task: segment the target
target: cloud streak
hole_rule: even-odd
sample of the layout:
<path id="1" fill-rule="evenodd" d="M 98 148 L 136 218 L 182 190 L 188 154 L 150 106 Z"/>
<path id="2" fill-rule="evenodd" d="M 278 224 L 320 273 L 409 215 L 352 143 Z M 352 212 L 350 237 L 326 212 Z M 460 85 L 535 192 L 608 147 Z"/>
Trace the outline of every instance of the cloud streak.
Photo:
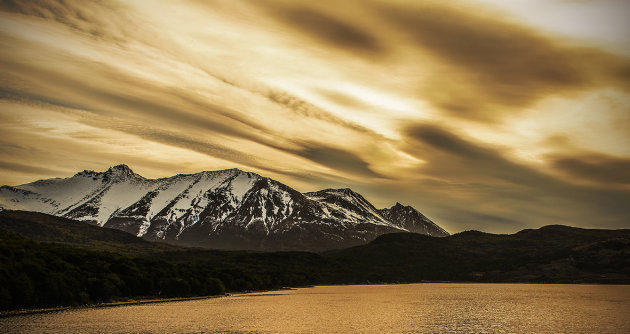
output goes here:
<path id="1" fill-rule="evenodd" d="M 24 1 L 16 0 L 7 0 L 0 3 L 0 9 L 6 11 L 39 18 L 46 20 L 51 20 L 67 26 L 76 31 L 90 36 L 96 39 L 103 39 L 115 41 L 123 41 L 132 36 L 135 27 L 134 20 L 129 16 L 126 6 L 114 0 L 99 1 L 87 3 L 81 1 L 69 0 L 28 0 Z"/>
<path id="2" fill-rule="evenodd" d="M 448 6 L 429 5 L 411 9 L 406 7 L 384 6 L 377 7 L 388 23 L 397 26 L 409 36 L 416 46 L 429 53 L 441 64 L 445 66 L 444 70 L 438 72 L 423 86 L 421 93 L 439 108 L 456 116 L 484 120 L 493 120 L 504 115 L 501 111 L 507 108 L 517 111 L 521 108 L 528 107 L 548 95 L 573 93 L 595 85 L 617 84 L 617 80 L 628 82 L 623 72 L 619 75 L 616 67 L 627 68 L 630 62 L 602 51 L 586 47 L 572 46 L 565 41 L 555 40 L 533 29 L 489 16 L 476 14 Z"/>
<path id="3" fill-rule="evenodd" d="M 630 185 L 630 159 L 624 158 L 618 158 L 601 155 L 586 154 L 582 156 L 577 156 L 559 157 L 551 158 L 553 166 L 566 173 L 571 177 L 582 178 L 587 180 L 615 185 Z"/>
<path id="4" fill-rule="evenodd" d="M 558 223 L 567 221 L 587 225 L 593 220 L 601 220 L 605 217 L 621 217 L 630 218 L 630 214 L 625 204 L 630 198 L 630 189 L 611 189 L 601 184 L 595 186 L 574 184 L 555 177 L 534 167 L 515 162 L 504 156 L 498 149 L 480 145 L 461 137 L 450 131 L 433 125 L 421 124 L 408 127 L 408 152 L 428 162 L 421 167 L 421 173 L 445 182 L 455 184 L 458 189 L 457 193 L 473 196 L 486 207 L 487 212 L 478 212 L 467 218 L 483 225 L 484 214 L 494 217 L 491 221 L 520 222 L 515 217 L 523 215 L 532 220 L 557 220 Z M 626 172 L 616 169 L 623 169 L 628 163 L 624 160 L 608 159 L 607 163 L 589 165 L 578 159 L 555 159 L 555 165 L 567 172 L 583 177 L 587 176 L 605 183 L 615 183 L 624 182 Z M 455 197 L 451 203 L 460 203 L 457 208 L 467 207 Z"/>
<path id="5" fill-rule="evenodd" d="M 281 8 L 277 13 L 278 17 L 283 21 L 308 35 L 331 45 L 331 46 L 361 53 L 373 54 L 375 55 L 384 53 L 386 50 L 379 40 L 367 31 L 344 20 L 308 7 L 289 7 Z"/>

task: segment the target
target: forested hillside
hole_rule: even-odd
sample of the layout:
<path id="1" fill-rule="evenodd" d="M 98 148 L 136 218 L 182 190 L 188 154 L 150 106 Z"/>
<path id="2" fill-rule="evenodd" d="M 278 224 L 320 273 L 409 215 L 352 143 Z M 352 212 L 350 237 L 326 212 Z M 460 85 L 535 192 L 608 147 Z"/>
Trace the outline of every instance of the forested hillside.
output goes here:
<path id="1" fill-rule="evenodd" d="M 591 230 L 555 225 L 508 235 L 498 235 L 473 231 L 464 232 L 447 237 L 433 237 L 410 233 L 386 234 L 365 245 L 323 253 L 228 251 L 177 247 L 160 243 L 151 243 L 124 232 L 100 228 L 58 217 L 26 212 L 0 212 L 0 308 L 4 310 L 26 308 L 80 305 L 131 299 L 203 296 L 237 292 L 326 284 L 399 283 L 431 281 L 579 283 L 605 283 L 630 284 L 630 230 Z"/>

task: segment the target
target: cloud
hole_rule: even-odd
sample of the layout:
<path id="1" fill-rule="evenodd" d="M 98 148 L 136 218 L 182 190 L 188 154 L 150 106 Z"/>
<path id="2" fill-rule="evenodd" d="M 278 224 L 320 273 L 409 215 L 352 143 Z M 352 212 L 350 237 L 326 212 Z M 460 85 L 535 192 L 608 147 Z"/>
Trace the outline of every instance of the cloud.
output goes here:
<path id="1" fill-rule="evenodd" d="M 3 96 L 14 100 L 39 102 L 86 111 L 101 116 L 134 120 L 140 124 L 148 121 L 155 125 L 165 125 L 210 132 L 249 140 L 261 143 L 265 142 L 262 133 L 267 130 L 257 123 L 238 116 L 237 112 L 229 108 L 195 98 L 189 94 L 141 80 L 104 64 L 95 64 L 86 62 L 80 59 L 74 59 L 75 64 L 82 64 L 83 72 L 79 74 L 72 71 L 64 71 L 45 64 L 22 64 L 15 62 L 8 62 L 7 81 L 4 85 L 14 82 L 29 82 L 27 87 L 0 87 L 0 91 Z"/>
<path id="2" fill-rule="evenodd" d="M 555 179 L 532 169 L 509 160 L 497 149 L 488 148 L 459 136 L 443 128 L 427 124 L 417 124 L 407 128 L 406 133 L 411 143 L 410 152 L 424 160 L 428 159 L 428 163 L 423 167 L 428 175 L 440 176 L 450 178 L 468 179 L 476 181 L 488 181 L 499 180 L 523 186 L 534 186 L 542 184 L 549 186 L 558 184 Z"/>
<path id="3" fill-rule="evenodd" d="M 357 176 L 366 177 L 385 177 L 373 171 L 365 161 L 356 154 L 350 151 L 321 144 L 309 142 L 298 143 L 301 147 L 291 151 L 295 154 L 308 159 L 312 161 L 342 172 L 354 174 Z"/>
<path id="4" fill-rule="evenodd" d="M 613 86 L 626 90 L 630 89 L 630 59 L 555 36 L 517 22 L 507 15 L 499 16 L 487 8 L 428 1 L 414 3 L 374 1 L 348 2 L 340 7 L 331 2 L 318 7 L 300 2 L 272 2 L 273 5 L 262 5 L 271 16 L 294 30 L 313 38 L 318 45 L 323 46 L 331 53 L 341 50 L 350 51 L 356 56 L 377 63 L 381 60 L 384 73 L 388 73 L 388 62 L 396 59 L 410 68 L 412 73 L 419 73 L 418 78 L 407 77 L 416 88 L 417 98 L 427 101 L 450 116 L 486 122 L 496 122 L 511 114 L 520 112 L 547 97 L 562 96 L 574 96 L 591 88 Z M 327 97 L 347 106 L 360 109 L 360 101 L 352 101 L 332 90 Z M 406 58 L 417 51 L 422 57 Z"/>
<path id="5" fill-rule="evenodd" d="M 592 48 L 572 46 L 527 27 L 487 15 L 483 15 L 446 5 L 427 5 L 414 8 L 398 6 L 378 5 L 377 10 L 389 24 L 406 33 L 419 49 L 433 56 L 438 68 L 422 86 L 420 94 L 436 106 L 454 116 L 487 121 L 499 120 L 507 109 L 513 112 L 531 105 L 544 97 L 577 92 L 589 87 L 627 82 L 627 75 L 619 74 L 619 68 L 627 68 L 629 61 Z"/>
<path id="6" fill-rule="evenodd" d="M 443 214 L 443 217 L 451 221 L 459 221 L 470 229 L 479 229 L 482 225 L 484 230 L 509 230 L 507 231 L 523 226 L 523 222 L 518 220 L 503 216 L 500 216 L 496 214 L 488 213 L 462 208 L 452 208 L 452 207 Z"/>
<path id="7" fill-rule="evenodd" d="M 585 226 L 596 226 L 600 224 L 613 224 L 620 227 L 624 219 L 630 219 L 630 212 L 627 208 L 627 204 L 630 200 L 630 189 L 610 189 L 604 185 L 585 185 L 569 182 L 542 171 L 535 167 L 516 162 L 505 156 L 499 148 L 478 144 L 472 139 L 462 137 L 444 128 L 428 124 L 417 124 L 407 128 L 406 151 L 427 162 L 416 171 L 433 182 L 433 186 L 425 186 L 425 192 L 434 192 L 436 198 L 427 202 L 435 207 L 439 216 L 453 218 L 452 210 L 461 210 L 466 208 L 475 214 L 459 222 L 480 226 L 489 226 L 501 220 L 507 223 L 512 222 L 514 226 L 527 227 L 530 221 L 546 222 L 544 224 L 561 223 Z M 580 163 L 565 159 L 561 164 L 568 172 L 606 182 L 619 179 L 624 180 L 627 173 L 620 171 L 628 162 L 612 160 L 595 168 L 586 168 Z M 417 181 L 422 184 L 429 185 L 428 181 Z M 488 222 L 486 215 L 495 217 Z M 615 176 L 606 176 L 607 173 L 616 173 Z"/>
<path id="8" fill-rule="evenodd" d="M 0 10 L 7 11 L 54 21 L 65 25 L 74 30 L 90 36 L 94 38 L 121 41 L 132 35 L 132 33 L 137 26 L 132 18 L 128 16 L 125 6 L 117 1 L 113 0 L 91 1 L 87 2 L 79 0 L 8 0 L 0 2 Z"/>
<path id="9" fill-rule="evenodd" d="M 370 105 L 364 101 L 344 93 L 335 90 L 327 89 L 321 89 L 317 92 L 328 100 L 340 105 L 348 107 L 353 108 L 361 109 L 370 108 Z"/>
<path id="10" fill-rule="evenodd" d="M 107 127 L 113 129 L 141 137 L 141 138 L 173 146 L 198 152 L 206 155 L 249 166 L 259 168 L 253 156 L 225 146 L 198 139 L 191 138 L 187 136 L 164 130 L 148 127 L 137 127 L 121 124 L 114 124 Z M 98 126 L 97 122 L 87 122 L 92 125 Z"/>
<path id="11" fill-rule="evenodd" d="M 95 127 L 114 130 L 140 137 L 146 140 L 190 150 L 261 170 L 277 171 L 269 166 L 263 166 L 260 161 L 260 145 L 265 146 L 277 157 L 294 156 L 295 160 L 307 159 L 332 169 L 334 173 L 354 173 L 359 177 L 380 177 L 356 153 L 307 139 L 285 137 L 286 131 L 281 122 L 263 122 L 255 117 L 250 110 L 242 110 L 243 101 L 221 98 L 209 99 L 204 95 L 171 86 L 166 86 L 134 75 L 108 63 L 95 63 L 74 55 L 63 55 L 64 60 L 71 60 L 70 68 L 60 68 L 54 65 L 60 56 L 53 53 L 50 62 L 29 61 L 33 56 L 27 49 L 48 50 L 45 45 L 38 45 L 25 41 L 14 41 L 13 45 L 21 45 L 25 57 L 21 57 L 16 53 L 4 53 L 0 61 L 7 66 L 7 80 L 0 88 L 0 94 L 4 99 L 21 103 L 42 105 L 44 109 L 65 108 L 89 114 L 80 117 L 79 122 Z M 266 116 L 272 120 L 283 114 L 268 108 L 271 103 L 295 113 L 296 121 L 312 127 L 310 131 L 316 131 L 324 125 L 341 128 L 345 132 L 378 137 L 373 131 L 337 117 L 289 93 L 263 87 L 256 90 L 240 87 L 232 83 L 225 83 L 244 100 L 268 102 L 253 106 L 267 108 Z M 239 149 L 228 147 L 235 140 L 241 143 Z M 315 125 L 311 119 L 323 121 Z"/>
<path id="12" fill-rule="evenodd" d="M 7 171 L 20 172 L 18 173 L 38 174 L 51 175 L 62 175 L 66 172 L 58 169 L 42 167 L 41 165 L 27 164 L 20 163 L 0 160 L 0 169 Z"/>
<path id="13" fill-rule="evenodd" d="M 355 52 L 376 55 L 384 53 L 385 49 L 377 37 L 373 36 L 369 31 L 353 24 L 347 17 L 339 18 L 331 14 L 316 10 L 311 8 L 293 6 L 287 7 L 279 6 L 273 8 L 278 18 L 290 26 L 318 40 L 326 43 L 331 46 L 344 49 Z"/>
<path id="14" fill-rule="evenodd" d="M 561 156 L 549 158 L 554 167 L 574 178 L 584 179 L 597 182 L 621 185 L 630 185 L 630 159 L 626 158 L 619 158 L 598 154 L 587 154 L 580 156 Z"/>
<path id="15" fill-rule="evenodd" d="M 154 100 L 143 98 L 147 89 L 155 93 L 163 90 L 145 83 L 135 85 L 133 77 L 123 80 L 128 89 L 111 91 L 107 87 L 91 86 L 80 80 L 66 77 L 61 74 L 43 74 L 38 71 L 33 71 L 35 77 L 40 79 L 40 84 L 45 84 L 49 77 L 55 77 L 57 82 L 56 89 L 69 92 L 71 96 L 63 94 L 48 94 L 43 95 L 5 88 L 0 91 L 1 96 L 7 99 L 24 103 L 35 103 L 50 107 L 59 107 L 80 110 L 94 115 L 81 121 L 91 126 L 107 129 L 111 129 L 138 136 L 144 139 L 195 151 L 210 156 L 259 169 L 275 171 L 275 169 L 260 164 L 254 152 L 243 152 L 218 143 L 214 139 L 218 134 L 251 142 L 248 146 L 262 145 L 278 152 L 304 158 L 344 173 L 354 173 L 362 177 L 383 177 L 370 169 L 367 163 L 353 152 L 313 142 L 280 138 L 270 129 L 263 128 L 258 124 L 237 116 L 238 113 L 178 92 L 165 91 L 161 95 L 167 97 Z M 191 133 L 210 133 L 214 136 L 197 138 L 179 133 L 182 128 Z M 163 129 L 165 125 L 176 128 L 175 132 Z M 116 77 L 121 78 L 126 77 L 121 73 Z M 82 99 L 73 98 L 78 94 Z"/>
<path id="16" fill-rule="evenodd" d="M 345 127 L 345 128 L 375 137 L 382 137 L 373 130 L 342 118 L 334 115 L 312 104 L 286 92 L 270 89 L 265 95 L 270 101 L 287 108 L 300 116 L 320 120 Z"/>

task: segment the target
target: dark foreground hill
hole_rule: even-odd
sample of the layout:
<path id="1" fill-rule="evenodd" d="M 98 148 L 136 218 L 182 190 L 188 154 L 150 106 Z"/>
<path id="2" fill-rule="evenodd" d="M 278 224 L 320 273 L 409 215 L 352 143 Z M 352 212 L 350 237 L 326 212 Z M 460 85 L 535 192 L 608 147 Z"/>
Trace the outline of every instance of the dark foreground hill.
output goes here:
<path id="1" fill-rule="evenodd" d="M 143 255 L 152 254 L 164 251 L 182 249 L 179 247 L 164 243 L 150 242 L 120 230 L 103 228 L 74 220 L 41 213 L 24 211 L 1 211 L 0 216 L 0 229 L 18 234 L 39 241 L 63 244 L 68 246 L 92 250 L 105 251 L 130 255 Z"/>
<path id="2" fill-rule="evenodd" d="M 584 229 L 558 225 L 552 225 L 533 230 L 524 230 L 512 235 L 498 235 L 474 231 L 468 231 L 444 238 L 432 238 L 417 234 L 405 233 L 384 235 L 366 245 L 327 253 L 325 257 L 349 263 L 362 279 L 377 282 L 432 280 L 498 282 L 582 283 L 590 282 L 607 283 L 630 283 L 630 230 L 606 230 Z"/>
<path id="3" fill-rule="evenodd" d="M 630 284 L 630 230 L 591 230 L 560 226 L 548 226 L 534 230 L 525 230 L 512 235 L 499 235 L 470 231 L 443 238 L 432 237 L 410 233 L 400 233 L 384 235 L 365 245 L 325 253 L 225 251 L 176 247 L 158 243 L 151 243 L 123 232 L 100 228 L 48 215 L 5 211 L 0 214 L 0 308 L 4 309 L 85 304 L 123 299 L 192 296 L 219 294 L 225 291 L 246 291 L 318 284 L 394 283 L 433 281 L 573 283 L 611 283 Z"/>

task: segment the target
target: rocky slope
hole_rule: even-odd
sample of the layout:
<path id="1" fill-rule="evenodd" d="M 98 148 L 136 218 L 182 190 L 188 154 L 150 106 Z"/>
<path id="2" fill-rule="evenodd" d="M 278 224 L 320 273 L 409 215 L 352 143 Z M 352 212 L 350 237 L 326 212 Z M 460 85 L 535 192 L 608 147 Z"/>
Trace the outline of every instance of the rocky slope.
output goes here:
<path id="1" fill-rule="evenodd" d="M 390 209 L 378 210 L 359 194 L 349 189 L 329 189 L 303 194 L 281 183 L 254 173 L 233 169 L 177 175 L 159 179 L 147 179 L 135 173 L 125 165 L 117 165 L 104 172 L 82 171 L 72 177 L 41 180 L 14 187 L 0 186 L 0 208 L 7 210 L 23 210 L 39 212 L 79 220 L 103 227 L 119 229 L 150 240 L 164 241 L 178 244 L 227 249 L 287 250 L 320 250 L 346 247 L 365 243 L 384 233 L 408 231 L 434 236 L 448 236 L 446 232 L 415 209 L 398 204 Z"/>

